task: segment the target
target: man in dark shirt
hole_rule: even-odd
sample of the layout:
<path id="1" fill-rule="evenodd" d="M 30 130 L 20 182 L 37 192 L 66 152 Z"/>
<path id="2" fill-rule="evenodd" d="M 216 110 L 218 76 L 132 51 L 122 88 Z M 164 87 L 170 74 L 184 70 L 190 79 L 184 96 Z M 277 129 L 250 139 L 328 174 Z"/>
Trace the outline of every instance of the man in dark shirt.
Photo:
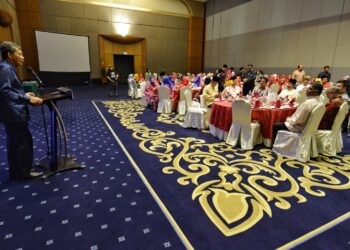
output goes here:
<path id="1" fill-rule="evenodd" d="M 246 79 L 249 81 L 249 80 L 253 79 L 255 81 L 256 76 L 256 72 L 254 71 L 253 66 L 252 64 L 248 64 L 247 66 L 247 70 L 246 71 L 243 75 L 243 80 Z"/>
<path id="2" fill-rule="evenodd" d="M 317 78 L 324 79 L 322 78 L 327 78 L 327 82 L 330 82 L 331 77 L 331 73 L 329 71 L 330 67 L 328 66 L 324 66 L 323 71 L 318 74 Z"/>
<path id="3" fill-rule="evenodd" d="M 106 76 L 107 79 L 110 86 L 110 94 L 111 98 L 113 96 L 117 97 L 118 95 L 117 86 L 118 88 L 118 82 L 117 82 L 119 75 L 116 73 L 111 65 L 109 65 L 108 70 Z"/>
<path id="4" fill-rule="evenodd" d="M 0 46 L 1 55 L 3 60 L 0 64 L 0 122 L 4 123 L 7 139 L 7 154 L 10 176 L 11 178 L 19 180 L 38 177 L 43 174 L 41 173 L 31 171 L 33 160 L 33 141 L 28 126 L 29 117 L 28 104 L 37 105 L 42 105 L 42 99 L 34 96 L 34 93 L 25 93 L 18 78 L 16 67 L 22 66 L 24 61 L 22 50 L 17 44 L 10 42 L 2 42 Z"/>

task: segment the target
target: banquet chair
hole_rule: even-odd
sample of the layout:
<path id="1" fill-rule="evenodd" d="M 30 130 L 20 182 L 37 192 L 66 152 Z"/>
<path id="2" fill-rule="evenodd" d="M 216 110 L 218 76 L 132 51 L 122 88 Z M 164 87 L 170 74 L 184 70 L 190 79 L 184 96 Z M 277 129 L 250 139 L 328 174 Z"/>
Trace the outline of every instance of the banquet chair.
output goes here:
<path id="1" fill-rule="evenodd" d="M 187 110 L 185 114 L 183 127 L 187 128 L 191 127 L 192 128 L 196 128 L 200 130 L 203 129 L 207 129 L 209 125 L 208 122 L 207 116 L 206 114 L 207 110 L 206 108 L 202 108 L 200 104 L 198 102 L 192 101 L 192 91 L 190 88 L 189 90 L 185 90 L 184 94 L 186 103 L 186 108 Z"/>
<path id="2" fill-rule="evenodd" d="M 316 144 L 315 135 L 317 132 L 318 127 L 325 111 L 325 107 L 320 105 L 315 108 L 312 112 L 303 131 L 301 133 L 293 132 L 282 130 L 278 131 L 273 147 L 273 151 L 282 155 L 288 157 L 304 162 L 309 161 L 311 157 L 317 157 L 318 153 Z"/>
<path id="3" fill-rule="evenodd" d="M 158 103 L 157 113 L 171 113 L 172 111 L 172 100 L 171 100 L 168 87 L 164 86 L 160 86 L 158 89 L 159 102 Z"/>
<path id="4" fill-rule="evenodd" d="M 321 94 L 321 101 L 322 101 L 324 105 L 329 102 L 329 100 L 327 96 L 326 91 L 324 88 Z"/>
<path id="5" fill-rule="evenodd" d="M 315 135 L 316 142 L 318 153 L 330 156 L 335 156 L 342 151 L 343 146 L 343 142 L 341 132 L 342 128 L 342 124 L 349 110 L 349 106 L 347 102 L 344 102 L 341 106 L 336 116 L 332 126 L 331 130 L 318 130 L 318 131 Z"/>
<path id="6" fill-rule="evenodd" d="M 206 108 L 203 95 L 200 95 L 200 107 L 202 108 Z"/>
<path id="7" fill-rule="evenodd" d="M 138 90 L 137 85 L 135 80 L 131 80 L 131 87 L 132 85 L 131 94 L 131 98 L 136 98 L 134 99 L 138 98 Z"/>
<path id="8" fill-rule="evenodd" d="M 261 127 L 259 123 L 251 123 L 251 107 L 250 103 L 249 103 L 244 100 L 237 100 L 232 103 L 232 124 L 227 137 L 226 142 L 227 143 L 235 147 L 239 142 L 241 147 L 241 148 L 245 150 L 249 150 L 253 149 L 256 144 L 262 143 Z"/>
<path id="9" fill-rule="evenodd" d="M 127 79 L 128 83 L 128 96 L 131 97 L 133 92 L 133 89 L 131 81 L 133 80 Z"/>
<path id="10" fill-rule="evenodd" d="M 278 84 L 272 84 L 269 89 L 269 92 L 278 94 L 279 86 Z"/>
<path id="11" fill-rule="evenodd" d="M 180 97 L 179 102 L 177 107 L 177 111 L 179 115 L 185 115 L 187 108 L 187 103 L 190 102 L 189 105 L 192 101 L 192 89 L 189 87 L 182 87 L 180 91 Z M 188 98 L 186 98 L 185 94 L 186 94 L 190 97 Z M 188 99 L 190 100 L 187 100 Z"/>
<path id="12" fill-rule="evenodd" d="M 140 103 L 141 105 L 145 107 L 147 106 L 147 104 L 145 94 L 146 82 L 143 81 L 140 85 L 139 93 L 138 94 L 140 98 L 141 96 Z"/>
<path id="13" fill-rule="evenodd" d="M 297 98 L 297 102 L 299 105 L 306 101 L 307 100 L 307 96 L 306 94 L 307 90 L 305 88 L 303 89 L 299 92 L 299 96 Z"/>

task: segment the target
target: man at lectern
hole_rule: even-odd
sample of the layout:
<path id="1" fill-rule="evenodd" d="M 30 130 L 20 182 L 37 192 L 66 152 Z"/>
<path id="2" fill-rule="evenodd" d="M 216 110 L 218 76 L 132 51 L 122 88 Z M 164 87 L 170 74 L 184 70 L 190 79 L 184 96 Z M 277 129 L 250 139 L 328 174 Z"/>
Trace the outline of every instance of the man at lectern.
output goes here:
<path id="1" fill-rule="evenodd" d="M 10 177 L 17 180 L 21 180 L 39 177 L 42 173 L 32 171 L 33 157 L 33 140 L 28 125 L 29 117 L 28 104 L 35 105 L 41 105 L 43 101 L 41 98 L 35 97 L 33 93 L 25 93 L 18 78 L 16 68 L 23 65 L 24 59 L 21 47 L 12 42 L 2 42 L 0 45 L 2 60 L 0 64 L 0 122 L 4 123 L 7 137 L 7 153 Z"/>

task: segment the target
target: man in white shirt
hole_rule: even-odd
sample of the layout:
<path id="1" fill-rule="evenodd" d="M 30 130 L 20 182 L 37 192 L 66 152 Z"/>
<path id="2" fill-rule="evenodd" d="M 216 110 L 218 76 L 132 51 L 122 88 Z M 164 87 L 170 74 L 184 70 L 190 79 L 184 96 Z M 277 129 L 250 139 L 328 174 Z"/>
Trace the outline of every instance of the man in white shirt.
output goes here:
<path id="1" fill-rule="evenodd" d="M 268 93 L 268 89 L 269 90 L 267 86 L 268 79 L 266 77 L 262 77 L 260 80 L 259 84 L 255 87 L 253 91 L 252 96 L 258 95 L 258 97 L 266 97 Z"/>
<path id="2" fill-rule="evenodd" d="M 323 85 L 315 83 L 310 86 L 307 91 L 307 95 L 309 99 L 300 105 L 292 116 L 288 117 L 284 123 L 277 123 L 273 125 L 273 130 L 274 138 L 276 138 L 277 132 L 280 130 L 285 130 L 293 132 L 302 132 L 305 127 L 312 112 L 316 107 L 324 104 L 320 100 L 320 96 L 323 90 Z"/>
<path id="3" fill-rule="evenodd" d="M 305 75 L 306 75 L 304 70 L 303 69 L 303 65 L 299 64 L 301 65 L 298 65 L 296 70 L 294 71 L 292 75 L 292 79 L 295 79 L 297 83 L 298 84 L 296 85 L 303 84 Z"/>
<path id="4" fill-rule="evenodd" d="M 283 99 L 287 98 L 289 100 L 295 99 L 296 100 L 299 95 L 299 94 L 295 89 L 296 80 L 294 79 L 289 79 L 289 80 L 286 84 L 286 88 L 282 90 L 280 94 L 278 95 L 279 99 Z"/>
<path id="5" fill-rule="evenodd" d="M 305 88 L 306 89 L 309 87 L 310 83 L 310 76 L 306 76 L 305 75 L 303 84 L 300 84 L 296 86 L 297 93 L 298 92 L 299 92 Z"/>

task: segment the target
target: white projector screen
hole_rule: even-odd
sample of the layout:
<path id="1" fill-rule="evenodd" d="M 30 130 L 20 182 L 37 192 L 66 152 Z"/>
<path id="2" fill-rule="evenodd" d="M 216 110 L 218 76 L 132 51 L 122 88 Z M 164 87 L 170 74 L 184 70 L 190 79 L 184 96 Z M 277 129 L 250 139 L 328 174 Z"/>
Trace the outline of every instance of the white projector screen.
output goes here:
<path id="1" fill-rule="evenodd" d="M 90 72 L 89 48 L 89 44 L 88 37 L 86 36 L 71 35 L 56 33 L 39 31 L 35 31 L 38 54 L 39 63 L 39 67 L 40 71 L 51 72 Z"/>

